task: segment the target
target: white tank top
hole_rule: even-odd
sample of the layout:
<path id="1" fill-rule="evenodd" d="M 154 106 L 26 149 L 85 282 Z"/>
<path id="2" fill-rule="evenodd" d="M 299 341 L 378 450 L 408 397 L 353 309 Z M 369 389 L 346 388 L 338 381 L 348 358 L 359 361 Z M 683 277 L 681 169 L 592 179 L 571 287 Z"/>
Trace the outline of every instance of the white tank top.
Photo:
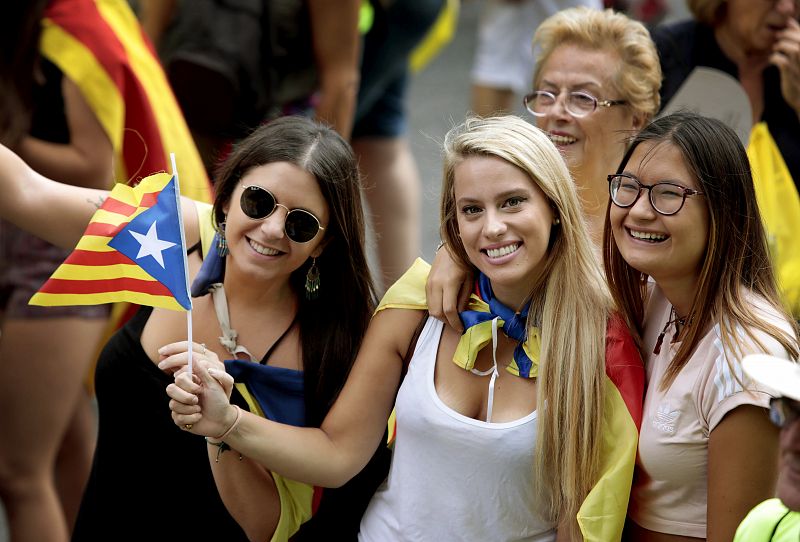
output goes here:
<path id="1" fill-rule="evenodd" d="M 434 380 L 436 357 L 443 324 L 431 316 L 420 335 L 396 401 L 397 427 L 392 462 L 388 478 L 373 497 L 361 523 L 360 541 L 371 542 L 402 541 L 551 541 L 556 540 L 554 526 L 538 518 L 539 502 L 536 495 L 533 463 L 536 432 L 536 411 L 518 420 L 504 423 L 489 423 L 464 416 L 445 405 L 436 394 Z"/>

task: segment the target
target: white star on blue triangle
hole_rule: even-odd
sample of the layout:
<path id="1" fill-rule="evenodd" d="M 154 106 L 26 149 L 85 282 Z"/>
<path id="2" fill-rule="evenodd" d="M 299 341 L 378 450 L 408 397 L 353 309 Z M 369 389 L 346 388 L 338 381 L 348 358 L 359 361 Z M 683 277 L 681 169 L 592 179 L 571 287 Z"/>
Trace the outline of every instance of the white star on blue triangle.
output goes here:
<path id="1" fill-rule="evenodd" d="M 156 222 L 153 222 L 145 235 L 134 231 L 128 231 L 140 244 L 140 248 L 136 258 L 138 260 L 144 257 L 149 256 L 153 257 L 163 269 L 165 266 L 163 256 L 163 251 L 177 244 L 169 241 L 159 239 L 157 231 Z"/>
<path id="2" fill-rule="evenodd" d="M 175 182 L 173 177 L 159 194 L 155 205 L 137 216 L 116 235 L 108 244 L 140 266 L 145 272 L 163 284 L 172 294 L 180 305 L 189 310 L 191 306 L 186 285 L 184 262 L 184 254 L 185 250 L 182 246 L 175 191 Z"/>

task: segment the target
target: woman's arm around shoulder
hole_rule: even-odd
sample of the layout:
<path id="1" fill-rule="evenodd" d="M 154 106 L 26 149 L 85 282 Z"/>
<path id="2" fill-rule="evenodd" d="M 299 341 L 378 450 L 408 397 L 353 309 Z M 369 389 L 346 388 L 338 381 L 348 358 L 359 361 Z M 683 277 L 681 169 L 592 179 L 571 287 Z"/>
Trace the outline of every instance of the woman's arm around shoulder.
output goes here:
<path id="1" fill-rule="evenodd" d="M 469 270 L 463 267 L 451 253 L 447 245 L 441 245 L 437 251 L 425 285 L 429 314 L 444 322 L 458 332 L 463 331 L 463 326 L 458 313 L 466 308 L 472 288 L 474 278 Z"/>

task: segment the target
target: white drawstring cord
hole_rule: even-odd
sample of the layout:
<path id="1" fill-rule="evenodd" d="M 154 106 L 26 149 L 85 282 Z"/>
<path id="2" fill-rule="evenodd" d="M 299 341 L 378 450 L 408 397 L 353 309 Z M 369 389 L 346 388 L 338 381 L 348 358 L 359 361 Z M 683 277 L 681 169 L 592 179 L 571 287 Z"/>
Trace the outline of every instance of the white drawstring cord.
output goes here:
<path id="1" fill-rule="evenodd" d="M 498 321 L 499 317 L 495 317 L 492 321 L 492 341 L 493 367 L 485 371 L 480 371 L 473 368 L 471 372 L 479 376 L 486 376 L 491 374 L 489 385 L 486 422 L 490 424 L 492 416 L 495 383 L 499 373 L 497 368 L 496 351 L 498 342 L 497 337 Z"/>

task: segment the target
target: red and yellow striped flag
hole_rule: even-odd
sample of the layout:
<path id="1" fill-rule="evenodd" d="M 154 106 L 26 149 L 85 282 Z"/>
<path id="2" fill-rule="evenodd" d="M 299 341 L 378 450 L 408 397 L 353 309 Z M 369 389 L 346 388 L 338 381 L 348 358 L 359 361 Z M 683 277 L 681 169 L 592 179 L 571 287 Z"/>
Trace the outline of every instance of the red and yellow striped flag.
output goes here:
<path id="1" fill-rule="evenodd" d="M 152 47 L 126 0 L 51 0 L 45 12 L 40 46 L 42 54 L 53 63 L 76 85 L 104 128 L 113 145 L 117 180 L 126 181 L 169 170 L 169 153 L 174 152 L 181 165 L 181 195 L 200 201 L 210 201 L 211 191 L 208 176 L 165 74 Z"/>
<path id="2" fill-rule="evenodd" d="M 600 477 L 584 501 L 577 515 L 577 520 L 585 541 L 600 542 L 617 541 L 621 539 L 626 517 L 635 464 L 644 397 L 645 373 L 640 353 L 624 321 L 618 315 L 609 321 L 606 339 L 606 390 L 601 432 L 602 436 Z"/>
<path id="3" fill-rule="evenodd" d="M 182 240 L 174 179 L 167 174 L 163 173 L 146 178 L 136 188 L 117 183 L 93 217 L 75 249 L 28 303 L 35 305 L 88 305 L 115 302 L 127 302 L 176 310 L 191 309 L 185 271 L 185 250 Z"/>

